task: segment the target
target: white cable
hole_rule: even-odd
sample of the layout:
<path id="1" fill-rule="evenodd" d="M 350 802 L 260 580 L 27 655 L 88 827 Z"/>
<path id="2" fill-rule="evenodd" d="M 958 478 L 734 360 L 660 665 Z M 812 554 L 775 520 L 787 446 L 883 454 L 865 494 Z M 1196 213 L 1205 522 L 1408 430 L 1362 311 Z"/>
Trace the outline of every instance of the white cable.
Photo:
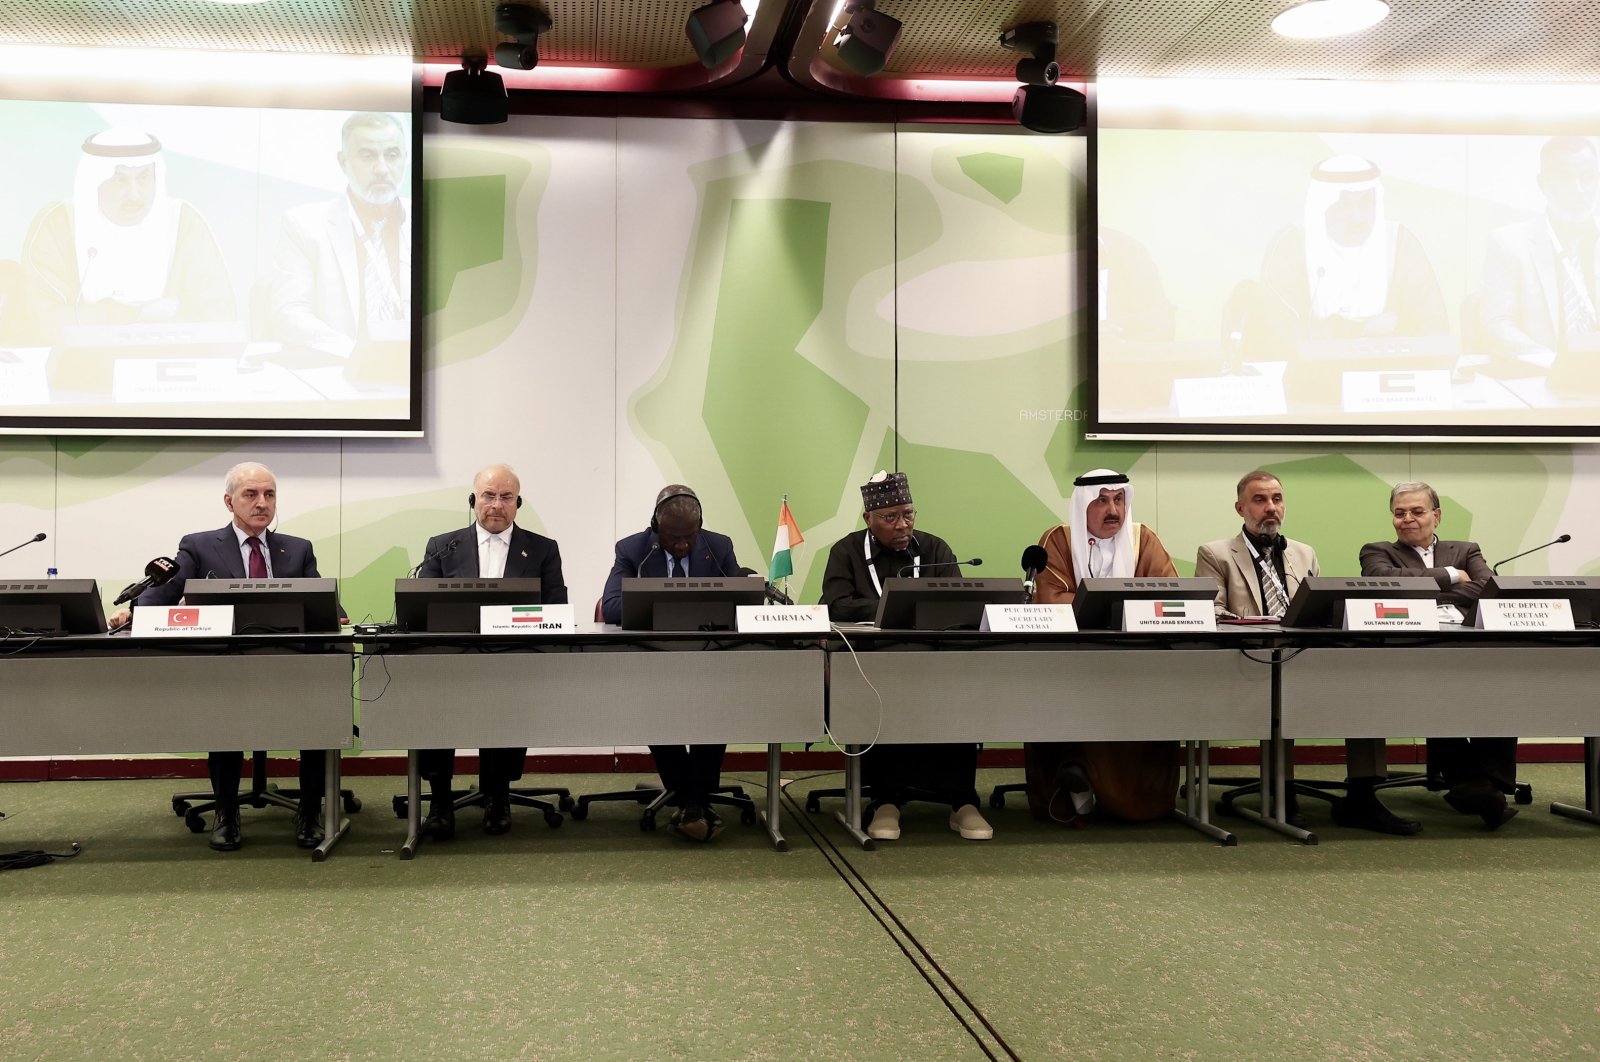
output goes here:
<path id="1" fill-rule="evenodd" d="M 861 665 L 859 657 L 840 626 L 830 623 L 831 630 L 837 635 L 849 650 L 863 680 L 873 692 L 877 701 L 878 711 L 877 725 L 872 741 L 858 752 L 852 754 L 836 739 L 825 721 L 824 726 L 826 736 L 846 757 L 860 757 L 875 746 L 881 731 L 884 711 L 883 700 L 881 694 L 866 675 Z"/>

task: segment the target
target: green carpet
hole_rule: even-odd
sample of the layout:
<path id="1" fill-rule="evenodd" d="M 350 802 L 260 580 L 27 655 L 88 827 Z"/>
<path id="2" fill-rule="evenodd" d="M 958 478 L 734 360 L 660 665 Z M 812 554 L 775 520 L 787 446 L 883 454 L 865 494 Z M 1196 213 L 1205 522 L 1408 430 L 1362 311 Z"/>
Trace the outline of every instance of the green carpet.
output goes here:
<path id="1" fill-rule="evenodd" d="M 1548 814 L 1550 800 L 1581 801 L 1580 767 L 1527 766 L 1536 801 L 1496 835 L 1417 789 L 1389 797 L 1392 808 L 1425 821 L 1422 837 L 1390 838 L 1332 827 L 1321 805 L 1308 807 L 1323 844 L 1306 848 L 1236 820 L 1240 846 L 1224 849 L 1174 824 L 1068 829 L 1032 822 L 1018 798 L 992 815 L 994 842 L 962 842 L 932 805 L 907 808 L 903 840 L 861 853 L 826 811 L 802 823 L 793 813 L 808 786 L 838 785 L 837 775 L 796 781 L 783 824 L 792 852 L 772 853 L 760 828 L 734 826 L 710 847 L 639 830 L 635 805 L 606 804 L 554 831 L 520 808 L 511 835 L 484 837 L 469 811 L 454 842 L 425 845 L 414 862 L 396 858 L 404 827 L 389 808 L 400 779 L 354 778 L 366 807 L 329 861 L 318 865 L 293 846 L 287 813 L 245 810 L 243 850 L 214 854 L 167 809 L 174 782 L 62 782 L 0 785 L 0 851 L 84 845 L 79 858 L 0 875 L 8 922 L 0 940 L 0 1051 L 8 1058 L 916 1058 L 1562 1058 L 1600 1052 L 1596 828 Z M 631 775 L 553 778 L 579 792 L 631 785 Z M 985 772 L 981 787 L 1015 779 L 1015 772 Z"/>

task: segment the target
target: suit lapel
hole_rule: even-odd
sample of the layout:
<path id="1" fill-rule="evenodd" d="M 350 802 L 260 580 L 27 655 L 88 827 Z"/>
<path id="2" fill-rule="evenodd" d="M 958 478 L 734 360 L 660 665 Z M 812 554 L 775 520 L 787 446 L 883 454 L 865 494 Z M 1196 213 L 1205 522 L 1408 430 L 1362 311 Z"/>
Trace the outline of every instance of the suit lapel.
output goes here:
<path id="1" fill-rule="evenodd" d="M 531 535 L 520 528 L 514 527 L 509 540 L 504 576 L 508 578 L 526 577 L 538 573 L 529 571 L 532 559 L 530 553 Z"/>
<path id="2" fill-rule="evenodd" d="M 1255 607 L 1255 615 L 1265 615 L 1265 610 L 1259 578 L 1247 544 L 1241 534 L 1234 539 L 1231 545 L 1231 557 L 1244 586 L 1248 589 Z"/>
<path id="3" fill-rule="evenodd" d="M 1393 545 L 1399 566 L 1424 571 L 1426 570 L 1422 559 L 1415 549 L 1405 543 L 1397 541 Z M 1434 559 L 1438 560 L 1437 546 Z"/>
<path id="4" fill-rule="evenodd" d="M 231 578 L 242 579 L 247 577 L 237 539 L 231 523 L 219 531 L 215 537 L 217 570 L 217 574 Z"/>
<path id="5" fill-rule="evenodd" d="M 1537 229 L 1530 246 L 1530 258 L 1535 268 L 1548 317 L 1552 344 L 1560 332 L 1561 312 L 1556 252 L 1547 225 Z"/>

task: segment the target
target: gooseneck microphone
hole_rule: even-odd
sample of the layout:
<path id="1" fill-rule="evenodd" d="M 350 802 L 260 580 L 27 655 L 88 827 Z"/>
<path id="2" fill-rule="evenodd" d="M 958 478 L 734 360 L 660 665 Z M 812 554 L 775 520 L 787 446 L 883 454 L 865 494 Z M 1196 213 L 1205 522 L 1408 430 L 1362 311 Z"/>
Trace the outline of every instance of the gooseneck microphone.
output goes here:
<path id="1" fill-rule="evenodd" d="M 641 577 L 643 568 L 654 554 L 660 550 L 660 545 L 659 540 L 652 544 L 650 549 L 645 556 L 639 563 L 636 569 L 636 577 Z"/>
<path id="2" fill-rule="evenodd" d="M 178 566 L 172 558 L 158 557 L 151 560 L 144 569 L 145 578 L 124 588 L 113 603 L 113 607 L 132 601 L 148 589 L 168 582 L 177 574 Z"/>
<path id="3" fill-rule="evenodd" d="M 791 606 L 795 603 L 780 589 L 763 577 L 765 598 L 769 604 Z M 735 574 L 740 577 L 760 577 L 758 571 L 745 567 L 738 567 Z"/>
<path id="4" fill-rule="evenodd" d="M 45 540 L 48 536 L 43 532 L 39 532 L 34 536 L 15 546 L 0 553 L 1 558 L 28 545 L 37 542 Z"/>
<path id="5" fill-rule="evenodd" d="M 416 578 L 421 568 L 430 561 L 448 553 L 452 553 L 459 545 L 459 538 L 453 538 L 437 550 L 427 555 L 412 569 L 409 577 Z"/>
<path id="6" fill-rule="evenodd" d="M 897 572 L 897 576 L 903 576 L 919 567 L 923 569 L 947 566 L 967 566 L 974 567 L 979 566 L 983 563 L 982 558 L 970 558 L 972 559 L 941 562 L 933 562 L 920 565 L 906 565 Z"/>
<path id="7" fill-rule="evenodd" d="M 1020 559 L 1020 565 L 1024 571 L 1025 603 L 1031 604 L 1036 586 L 1036 575 L 1047 565 L 1048 559 L 1047 551 L 1036 543 L 1025 548 Z"/>
<path id="8" fill-rule="evenodd" d="M 1517 554 L 1498 562 L 1491 567 L 1492 573 L 1497 574 L 1500 567 L 1512 561 L 1555 545 L 1565 543 L 1571 540 L 1571 534 L 1562 534 L 1557 539 Z"/>

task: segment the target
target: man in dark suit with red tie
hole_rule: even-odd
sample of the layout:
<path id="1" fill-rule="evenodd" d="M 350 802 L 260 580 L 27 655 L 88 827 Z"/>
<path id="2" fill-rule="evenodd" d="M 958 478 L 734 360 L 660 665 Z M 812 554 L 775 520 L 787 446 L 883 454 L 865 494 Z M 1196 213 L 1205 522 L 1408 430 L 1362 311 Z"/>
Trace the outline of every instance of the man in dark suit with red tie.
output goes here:
<path id="1" fill-rule="evenodd" d="M 548 605 L 569 603 L 556 541 L 514 525 L 522 501 L 519 478 L 507 465 L 489 465 L 476 475 L 468 501 L 476 516 L 473 525 L 429 538 L 418 574 L 422 578 L 506 578 L 535 577 L 540 579 L 540 600 Z M 480 749 L 480 788 L 485 797 L 483 828 L 489 834 L 504 834 L 511 828 L 509 792 L 511 783 L 522 777 L 527 748 Z M 456 823 L 451 795 L 454 749 L 420 750 L 418 771 L 430 783 L 430 807 L 423 825 L 424 834 L 437 840 L 453 837 Z"/>
<path id="2" fill-rule="evenodd" d="M 1454 606 L 1461 614 L 1461 622 L 1470 622 L 1491 572 L 1476 542 L 1440 539 L 1435 532 L 1443 515 L 1437 491 L 1425 482 L 1398 483 L 1391 491 L 1390 514 L 1398 537 L 1396 542 L 1374 542 L 1361 547 L 1361 575 L 1369 577 L 1425 576 L 1435 580 L 1440 590 L 1438 604 Z M 1478 815 L 1492 831 L 1516 816 L 1516 808 L 1508 806 L 1504 796 L 1515 791 L 1516 737 L 1428 738 L 1428 762 L 1450 788 L 1444 799 L 1459 812 Z"/>
<path id="3" fill-rule="evenodd" d="M 276 517 L 276 480 L 268 468 L 254 462 L 235 465 L 225 476 L 224 503 L 234 520 L 219 530 L 185 534 L 175 555 L 177 574 L 164 584 L 145 590 L 135 601 L 136 606 L 177 604 L 189 578 L 263 579 L 320 577 L 312 544 L 308 540 L 269 530 Z M 208 766 L 217 809 L 210 845 L 216 851 L 234 851 L 242 845 L 238 801 L 243 751 L 229 750 L 208 753 Z M 320 750 L 302 750 L 300 762 L 300 803 L 295 818 L 296 844 L 312 849 L 322 842 L 321 805 L 325 783 L 325 753 Z M 124 610 L 111 617 L 110 625 L 115 629 L 127 623 L 130 613 Z"/>
<path id="4" fill-rule="evenodd" d="M 622 622 L 622 580 L 626 577 L 729 577 L 741 574 L 730 537 L 704 529 L 701 505 L 695 492 L 684 484 L 669 484 L 658 493 L 649 528 L 617 541 L 614 564 L 604 588 L 601 605 L 602 620 L 617 625 Z M 706 799 L 719 785 L 726 745 L 650 745 L 663 786 L 674 794 L 678 807 L 669 825 L 675 834 L 700 842 L 711 841 L 724 827 Z"/>

